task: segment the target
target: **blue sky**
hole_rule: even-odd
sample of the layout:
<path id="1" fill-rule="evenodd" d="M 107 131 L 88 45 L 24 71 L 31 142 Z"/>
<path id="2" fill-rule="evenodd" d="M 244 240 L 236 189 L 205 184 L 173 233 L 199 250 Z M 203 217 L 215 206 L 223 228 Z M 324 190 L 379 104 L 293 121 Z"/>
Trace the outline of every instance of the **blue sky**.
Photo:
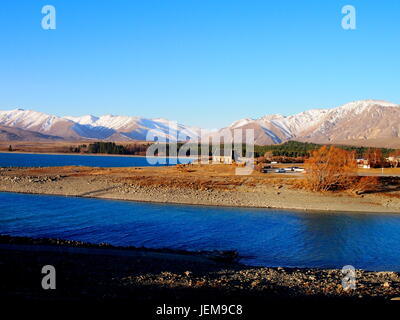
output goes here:
<path id="1" fill-rule="evenodd" d="M 148 117 L 163 117 L 186 124 L 211 128 L 224 126 L 243 117 L 255 118 L 270 113 L 291 114 L 318 107 L 332 107 L 358 99 L 383 99 L 400 104 L 400 0 L 345 0 L 262 1 L 244 0 L 115 0 L 111 1 L 33 0 L 2 0 L 0 14 L 0 109 L 25 108 L 59 115 L 108 114 L 134 115 Z M 43 30 L 41 26 L 41 7 L 47 4 L 54 5 L 57 11 L 57 30 Z M 343 30 L 341 26 L 341 8 L 349 3 L 357 9 L 357 30 Z"/>

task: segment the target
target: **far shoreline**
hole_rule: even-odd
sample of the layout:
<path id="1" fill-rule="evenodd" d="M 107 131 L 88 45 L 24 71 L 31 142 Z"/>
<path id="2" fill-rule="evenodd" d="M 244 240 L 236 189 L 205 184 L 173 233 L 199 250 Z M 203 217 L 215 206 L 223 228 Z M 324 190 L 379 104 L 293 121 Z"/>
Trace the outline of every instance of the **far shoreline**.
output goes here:
<path id="1" fill-rule="evenodd" d="M 137 155 L 133 155 L 115 154 L 93 153 L 72 153 L 50 152 L 39 152 L 17 151 L 0 151 L 0 154 L 23 154 L 54 155 L 61 155 L 82 156 L 94 156 L 119 157 L 148 158 L 156 158 L 177 159 L 197 159 L 197 157 L 181 157 L 161 156 L 157 156 Z"/>

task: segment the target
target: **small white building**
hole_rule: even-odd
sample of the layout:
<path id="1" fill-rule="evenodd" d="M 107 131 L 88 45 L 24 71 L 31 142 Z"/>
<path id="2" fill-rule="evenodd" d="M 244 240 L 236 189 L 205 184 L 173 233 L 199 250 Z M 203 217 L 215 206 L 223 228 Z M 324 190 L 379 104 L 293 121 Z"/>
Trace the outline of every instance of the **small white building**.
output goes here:
<path id="1" fill-rule="evenodd" d="M 233 160 L 231 156 L 212 156 L 212 163 L 230 164 L 234 163 L 233 162 Z"/>
<path id="2" fill-rule="evenodd" d="M 390 166 L 395 168 L 399 167 L 400 163 L 400 156 L 389 156 L 387 159 L 387 160 L 390 164 Z"/>
<path id="3" fill-rule="evenodd" d="M 370 169 L 370 165 L 368 160 L 364 159 L 357 159 L 357 165 L 359 168 Z"/>

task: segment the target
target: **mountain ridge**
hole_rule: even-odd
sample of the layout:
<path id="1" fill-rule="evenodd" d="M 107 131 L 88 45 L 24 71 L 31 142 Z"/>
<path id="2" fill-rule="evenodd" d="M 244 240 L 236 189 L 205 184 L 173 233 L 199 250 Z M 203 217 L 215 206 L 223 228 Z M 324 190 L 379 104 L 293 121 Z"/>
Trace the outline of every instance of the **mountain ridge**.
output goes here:
<path id="1" fill-rule="evenodd" d="M 98 117 L 91 115 L 86 115 L 79 117 L 72 117 L 70 116 L 60 117 L 39 112 L 32 110 L 26 110 L 20 108 L 12 110 L 0 111 L 0 125 L 32 131 L 51 136 L 63 137 L 66 140 L 75 140 L 86 139 L 127 141 L 134 140 L 146 140 L 147 135 L 150 130 L 154 131 L 153 135 L 164 141 L 174 141 L 178 137 L 183 140 L 194 139 L 197 135 L 199 128 L 171 123 L 167 120 L 162 118 L 150 119 L 134 116 L 126 116 L 106 115 Z"/>
<path id="2" fill-rule="evenodd" d="M 363 144 L 367 141 L 375 140 L 392 139 L 400 148 L 400 105 L 380 100 L 363 100 L 348 103 L 335 108 L 327 109 L 312 109 L 294 115 L 286 116 L 277 114 L 264 116 L 257 119 L 251 119 L 247 118 L 236 121 L 229 126 L 218 131 L 219 135 L 235 129 L 253 129 L 255 133 L 255 144 L 271 144 L 282 143 L 289 140 L 295 140 L 307 142 L 324 143 L 344 143 L 348 142 Z M 393 141 L 389 142 L 393 145 Z"/>
<path id="3" fill-rule="evenodd" d="M 255 134 L 255 143 L 261 145 L 282 143 L 289 140 L 320 143 L 336 143 L 367 144 L 373 141 L 400 146 L 400 105 L 381 100 L 361 100 L 352 102 L 333 108 L 310 109 L 293 115 L 267 114 L 257 119 L 247 118 L 237 120 L 226 127 L 213 132 L 208 132 L 208 136 L 215 137 L 219 135 L 230 134 L 236 129 L 253 129 Z M 60 117 L 31 110 L 15 109 L 6 111 L 0 111 L 0 126 L 25 130 L 32 133 L 24 136 L 36 137 L 32 132 L 41 133 L 40 139 L 91 140 L 133 141 L 140 140 L 145 140 L 149 131 L 154 132 L 160 141 L 193 140 L 199 136 L 200 128 L 170 122 L 166 119 L 162 118 L 149 119 L 136 116 L 103 115 L 104 116 L 85 115 L 78 117 L 66 116 Z"/>

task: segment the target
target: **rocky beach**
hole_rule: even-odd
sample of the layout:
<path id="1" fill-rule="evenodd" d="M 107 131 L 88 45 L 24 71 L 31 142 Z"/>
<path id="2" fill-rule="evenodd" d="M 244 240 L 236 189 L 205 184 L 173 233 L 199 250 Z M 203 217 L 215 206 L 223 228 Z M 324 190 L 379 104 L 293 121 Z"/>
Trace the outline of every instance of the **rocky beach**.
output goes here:
<path id="1" fill-rule="evenodd" d="M 398 300 L 400 295 L 400 275 L 395 272 L 370 272 L 356 269 L 356 289 L 342 287 L 343 274 L 341 270 L 333 269 L 271 268 L 245 266 L 237 263 L 230 252 L 191 252 L 156 249 L 115 247 L 105 244 L 97 245 L 79 242 L 54 239 L 35 239 L 20 237 L 0 236 L 1 273 L 3 277 L 0 290 L 2 299 L 17 300 L 66 302 L 77 301 L 128 301 L 138 303 L 170 303 L 193 304 L 193 302 L 259 304 L 275 301 L 289 301 L 293 300 L 312 301 L 386 302 Z M 41 267 L 47 264 L 55 266 L 57 273 L 57 290 L 49 291 L 42 290 L 39 284 L 42 276 L 40 272 Z"/>

